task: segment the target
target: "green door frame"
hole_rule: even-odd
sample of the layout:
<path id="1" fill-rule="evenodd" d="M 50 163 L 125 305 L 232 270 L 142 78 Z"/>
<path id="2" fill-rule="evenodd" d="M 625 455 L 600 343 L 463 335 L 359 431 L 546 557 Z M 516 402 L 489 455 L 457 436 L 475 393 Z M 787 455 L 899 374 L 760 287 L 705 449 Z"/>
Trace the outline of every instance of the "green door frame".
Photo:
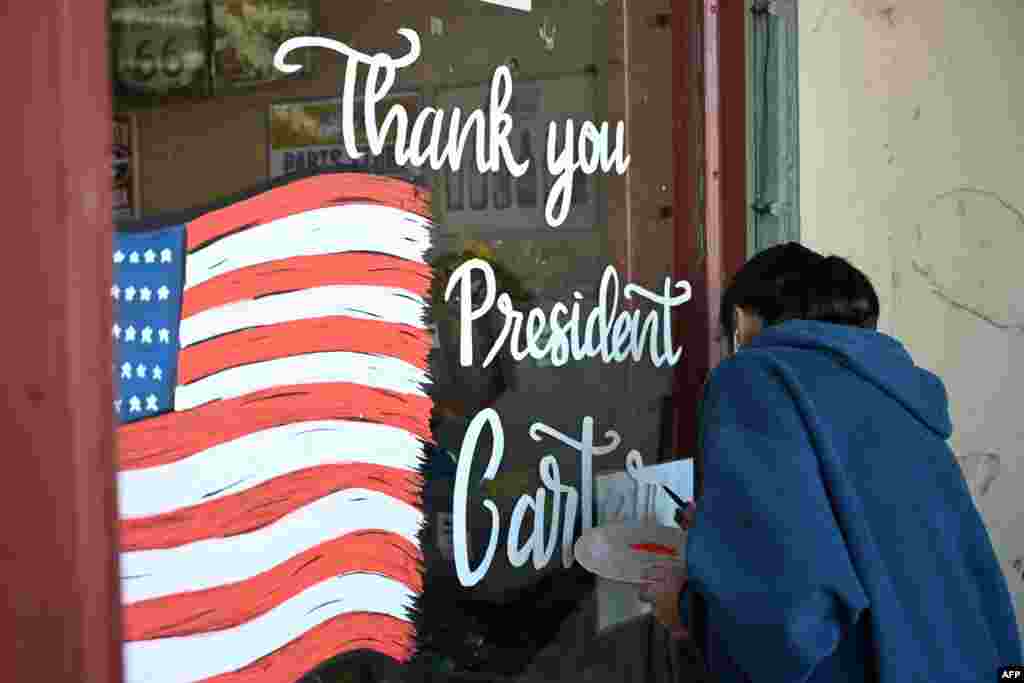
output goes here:
<path id="1" fill-rule="evenodd" d="M 798 12 L 796 0 L 749 0 L 750 6 L 746 21 L 746 40 L 749 50 L 747 86 L 749 146 L 748 167 L 749 207 L 747 225 L 747 257 L 773 245 L 800 239 L 799 181 Z"/>

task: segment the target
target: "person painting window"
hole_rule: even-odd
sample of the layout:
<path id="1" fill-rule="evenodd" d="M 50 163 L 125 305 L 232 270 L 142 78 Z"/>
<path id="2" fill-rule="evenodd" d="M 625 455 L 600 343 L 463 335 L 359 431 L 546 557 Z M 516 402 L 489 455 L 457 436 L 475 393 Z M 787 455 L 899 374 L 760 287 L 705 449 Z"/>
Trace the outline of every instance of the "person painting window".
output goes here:
<path id="1" fill-rule="evenodd" d="M 792 242 L 763 251 L 741 269 L 723 296 L 722 326 L 737 351 L 710 374 L 701 410 L 704 492 L 695 516 L 689 510 L 685 572 L 662 566 L 651 573 L 643 597 L 655 603 L 655 615 L 679 637 L 687 637 L 689 595 L 698 594 L 706 607 L 707 635 L 703 655 L 713 678 L 722 683 L 742 682 L 953 681 L 968 683 L 995 680 L 999 667 L 1020 664 L 1024 659 L 1009 590 L 985 528 L 947 441 L 952 432 L 946 391 L 939 377 L 917 366 L 900 342 L 876 330 L 879 300 L 867 277 L 843 259 L 822 256 Z"/>

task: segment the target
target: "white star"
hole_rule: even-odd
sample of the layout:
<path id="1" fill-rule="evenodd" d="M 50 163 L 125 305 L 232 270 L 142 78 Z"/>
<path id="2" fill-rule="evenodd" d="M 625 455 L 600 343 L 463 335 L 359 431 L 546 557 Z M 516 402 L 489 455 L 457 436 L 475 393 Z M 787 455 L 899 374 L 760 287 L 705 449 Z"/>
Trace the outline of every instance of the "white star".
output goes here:
<path id="1" fill-rule="evenodd" d="M 170 330 L 166 328 L 161 328 L 158 333 L 160 342 L 163 343 L 170 343 Z"/>
<path id="2" fill-rule="evenodd" d="M 141 412 L 141 403 L 140 399 L 136 396 L 132 396 L 129 400 L 130 412 L 132 413 Z"/>
<path id="3" fill-rule="evenodd" d="M 168 299 L 170 292 L 167 286 L 161 286 L 157 291 L 158 299 L 162 301 Z"/>
<path id="4" fill-rule="evenodd" d="M 148 249 L 144 254 L 144 258 L 146 263 L 151 264 L 155 262 L 156 258 L 156 253 L 152 249 Z"/>
<path id="5" fill-rule="evenodd" d="M 153 329 L 147 325 L 141 332 L 141 342 L 144 344 L 152 344 L 152 339 Z"/>
<path id="6" fill-rule="evenodd" d="M 129 256 L 129 262 L 133 264 L 138 264 L 140 261 L 140 254 L 136 251 L 132 251 Z"/>
<path id="7" fill-rule="evenodd" d="M 130 379 L 132 376 L 132 369 L 131 364 L 126 362 L 122 365 L 121 370 L 121 377 L 125 379 Z"/>
<path id="8" fill-rule="evenodd" d="M 115 323 L 112 328 L 112 335 L 114 339 L 120 339 L 121 329 L 119 325 Z"/>
<path id="9" fill-rule="evenodd" d="M 136 293 L 136 289 L 131 285 L 124 290 L 125 300 L 129 302 L 133 301 Z"/>
<path id="10" fill-rule="evenodd" d="M 134 342 L 136 335 L 136 331 L 134 327 L 130 325 L 125 331 L 124 335 L 125 341 L 130 342 Z"/>
<path id="11" fill-rule="evenodd" d="M 158 406 L 157 397 L 151 394 L 146 397 L 146 409 L 149 411 L 154 412 L 158 410 Z"/>
<path id="12" fill-rule="evenodd" d="M 161 252 L 161 263 L 172 263 L 172 251 L 168 248 L 164 248 Z"/>
<path id="13" fill-rule="evenodd" d="M 121 412 L 122 400 L 118 399 L 113 401 L 115 412 L 120 413 Z"/>
<path id="14" fill-rule="evenodd" d="M 162 380 L 162 371 L 161 367 L 157 365 L 152 368 L 151 376 L 153 380 L 158 381 Z"/>
<path id="15" fill-rule="evenodd" d="M 123 262 L 125 258 L 125 254 L 121 250 L 117 250 L 113 255 L 113 263 L 119 264 Z"/>
<path id="16" fill-rule="evenodd" d="M 110 292 L 113 299 L 118 300 L 120 296 L 120 290 L 119 286 L 115 284 L 111 288 Z"/>
<path id="17" fill-rule="evenodd" d="M 137 377 L 141 378 L 145 378 L 147 369 L 145 365 L 140 363 L 136 367 L 136 373 Z"/>

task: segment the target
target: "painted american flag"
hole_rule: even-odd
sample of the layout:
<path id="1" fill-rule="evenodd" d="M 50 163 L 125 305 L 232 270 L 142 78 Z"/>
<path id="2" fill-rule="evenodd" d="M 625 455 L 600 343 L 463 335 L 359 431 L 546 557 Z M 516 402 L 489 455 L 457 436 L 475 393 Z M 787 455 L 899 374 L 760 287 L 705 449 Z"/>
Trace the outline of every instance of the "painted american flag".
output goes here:
<path id="1" fill-rule="evenodd" d="M 114 249 L 115 360 L 122 587 L 126 681 L 164 683 L 191 681 L 291 683 L 334 655 L 369 649 L 407 662 L 416 641 L 410 608 L 422 590 L 420 466 L 424 442 L 430 440 L 427 358 L 432 342 L 424 319 L 431 272 L 424 260 L 431 238 L 428 195 L 405 181 L 354 173 L 333 173 L 302 179 L 208 213 L 186 223 L 143 232 L 116 234 Z"/>

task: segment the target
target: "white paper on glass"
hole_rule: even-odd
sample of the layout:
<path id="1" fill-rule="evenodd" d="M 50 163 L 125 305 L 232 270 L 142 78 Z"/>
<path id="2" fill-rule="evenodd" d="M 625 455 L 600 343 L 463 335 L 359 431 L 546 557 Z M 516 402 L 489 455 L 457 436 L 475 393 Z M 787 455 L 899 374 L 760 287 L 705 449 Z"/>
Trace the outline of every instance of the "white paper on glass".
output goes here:
<path id="1" fill-rule="evenodd" d="M 598 526 L 619 521 L 648 520 L 658 524 L 676 526 L 674 518 L 677 507 L 660 487 L 639 484 L 626 471 L 600 476 L 595 480 L 596 514 Z M 650 613 L 650 606 L 637 599 L 637 586 L 607 580 L 599 577 L 596 584 L 598 633 L 622 623 Z M 684 500 L 692 500 L 694 487 L 694 461 L 690 459 L 645 467 L 641 472 L 644 480 L 661 482 Z"/>

